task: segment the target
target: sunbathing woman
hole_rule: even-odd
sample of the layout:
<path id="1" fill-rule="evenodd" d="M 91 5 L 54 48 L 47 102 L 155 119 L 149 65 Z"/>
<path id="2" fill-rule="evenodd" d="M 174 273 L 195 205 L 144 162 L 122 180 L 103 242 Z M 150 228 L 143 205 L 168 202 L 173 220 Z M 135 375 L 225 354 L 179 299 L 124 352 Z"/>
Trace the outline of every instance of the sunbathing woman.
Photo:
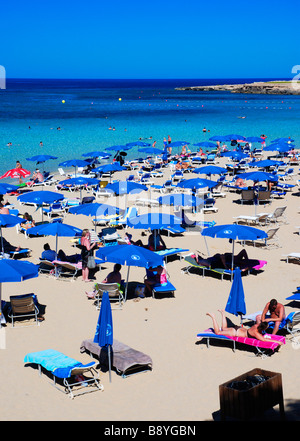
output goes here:
<path id="1" fill-rule="evenodd" d="M 220 268 L 231 269 L 232 259 L 232 254 L 228 253 L 220 254 L 218 253 L 213 256 L 205 259 L 198 255 L 196 255 L 195 259 L 199 265 L 208 267 L 213 268 Z M 241 271 L 245 271 L 254 266 L 259 264 L 259 261 L 255 259 L 249 259 L 248 255 L 245 249 L 242 249 L 234 258 L 234 266 L 240 267 Z"/>
<path id="2" fill-rule="evenodd" d="M 283 343 L 277 340 L 272 340 L 274 339 L 264 337 L 263 335 L 264 331 L 268 328 L 268 322 L 263 322 L 254 325 L 249 329 L 241 327 L 235 325 L 232 327 L 228 327 L 227 322 L 225 315 L 225 310 L 218 310 L 221 314 L 222 320 L 221 329 L 219 327 L 214 314 L 210 313 L 205 314 L 212 318 L 213 323 L 213 327 L 215 334 L 219 335 L 239 337 L 253 338 L 261 341 L 274 342 L 282 345 Z"/>

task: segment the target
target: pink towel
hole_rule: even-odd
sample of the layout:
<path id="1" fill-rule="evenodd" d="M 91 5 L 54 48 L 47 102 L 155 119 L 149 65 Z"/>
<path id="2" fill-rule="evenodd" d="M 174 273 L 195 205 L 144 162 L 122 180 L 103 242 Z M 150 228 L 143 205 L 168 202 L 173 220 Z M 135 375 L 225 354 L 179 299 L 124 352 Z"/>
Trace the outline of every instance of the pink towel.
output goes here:
<path id="1" fill-rule="evenodd" d="M 253 269 L 258 270 L 260 269 L 267 264 L 267 261 L 261 260 L 259 260 L 259 264 L 254 266 L 253 265 Z"/>
<path id="2" fill-rule="evenodd" d="M 278 347 L 278 343 L 273 342 L 263 341 L 253 338 L 244 337 L 226 336 L 228 339 L 236 341 L 240 343 L 242 343 L 257 347 L 274 350 Z M 284 336 L 265 334 L 266 335 L 270 335 L 270 339 L 280 341 L 284 344 L 286 343 L 285 338 Z M 202 337 L 207 336 L 208 338 L 211 333 L 211 337 L 218 336 L 213 332 L 212 328 L 211 328 L 204 331 L 203 336 L 202 334 L 198 334 L 199 337 L 204 336 Z"/>

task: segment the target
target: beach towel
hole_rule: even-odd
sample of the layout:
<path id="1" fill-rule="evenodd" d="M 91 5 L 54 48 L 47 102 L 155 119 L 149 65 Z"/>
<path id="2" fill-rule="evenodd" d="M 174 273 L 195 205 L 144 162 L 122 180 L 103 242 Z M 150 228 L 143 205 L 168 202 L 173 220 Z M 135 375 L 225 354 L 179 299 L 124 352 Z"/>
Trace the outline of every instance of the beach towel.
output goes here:
<path id="1" fill-rule="evenodd" d="M 69 357 L 58 351 L 51 349 L 46 350 L 27 354 L 24 359 L 24 363 L 33 363 L 38 364 L 50 372 L 54 375 L 59 378 L 70 378 L 72 370 L 76 367 L 87 368 L 94 365 L 94 362 L 84 365 L 76 360 Z"/>

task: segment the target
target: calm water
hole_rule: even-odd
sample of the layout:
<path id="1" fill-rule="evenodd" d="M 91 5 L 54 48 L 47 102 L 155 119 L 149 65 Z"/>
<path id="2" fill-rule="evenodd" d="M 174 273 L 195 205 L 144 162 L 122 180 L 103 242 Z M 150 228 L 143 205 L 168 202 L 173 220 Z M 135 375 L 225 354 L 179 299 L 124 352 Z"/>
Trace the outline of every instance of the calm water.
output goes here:
<path id="1" fill-rule="evenodd" d="M 56 170 L 60 161 L 75 158 L 83 159 L 82 154 L 94 150 L 102 150 L 106 147 L 134 142 L 141 138 L 151 143 L 156 140 L 156 147 L 163 148 L 163 138 L 171 135 L 173 141 L 187 141 L 191 144 L 206 140 L 211 136 L 237 133 L 246 136 L 254 136 L 267 135 L 267 142 L 279 137 L 292 137 L 295 141 L 296 146 L 300 146 L 300 96 L 276 96 L 233 94 L 226 92 L 206 92 L 176 91 L 175 87 L 195 85 L 249 82 L 255 79 L 215 80 L 45 80 L 19 80 L 7 80 L 7 90 L 0 90 L 0 146 L 2 150 L 0 174 L 15 166 L 16 159 L 20 161 L 25 169 L 34 170 L 35 164 L 25 159 L 41 153 L 57 156 L 59 160 L 46 162 L 45 169 Z M 128 159 L 141 156 L 135 148 L 128 152 Z M 211 132 L 203 133 L 204 127 Z M 6 146 L 11 142 L 12 146 Z"/>

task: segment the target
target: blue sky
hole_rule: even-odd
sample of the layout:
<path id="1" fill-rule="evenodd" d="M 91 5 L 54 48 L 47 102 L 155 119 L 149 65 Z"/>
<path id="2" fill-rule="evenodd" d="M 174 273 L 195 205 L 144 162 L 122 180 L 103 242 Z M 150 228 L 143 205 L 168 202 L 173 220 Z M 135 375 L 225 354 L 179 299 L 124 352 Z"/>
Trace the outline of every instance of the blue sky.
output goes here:
<path id="1" fill-rule="evenodd" d="M 5 66 L 7 78 L 252 78 L 256 77 L 267 78 L 292 77 L 292 66 L 300 64 L 300 53 L 298 39 L 300 0 L 291 0 L 285 3 L 279 0 L 231 0 L 225 1 L 179 0 L 105 0 L 50 0 L 12 0 L 2 3 L 0 34 L 1 39 L 0 64 Z"/>

